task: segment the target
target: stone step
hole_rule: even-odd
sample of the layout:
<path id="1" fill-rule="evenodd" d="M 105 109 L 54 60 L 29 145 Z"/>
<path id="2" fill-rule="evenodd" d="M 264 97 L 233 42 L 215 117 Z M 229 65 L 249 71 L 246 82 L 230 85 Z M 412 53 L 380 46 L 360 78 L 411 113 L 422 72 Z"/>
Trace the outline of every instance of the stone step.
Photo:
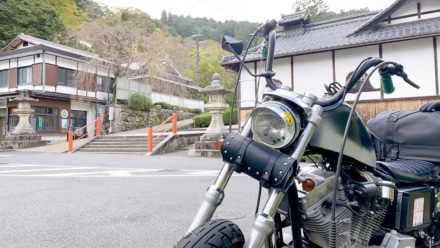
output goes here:
<path id="1" fill-rule="evenodd" d="M 125 148 L 146 148 L 149 146 L 146 144 L 128 144 L 120 145 L 116 144 L 112 145 L 102 144 L 89 144 L 83 147 L 86 148 L 106 148 L 110 149 Z"/>
<path id="2" fill-rule="evenodd" d="M 135 148 L 137 149 L 131 148 L 120 148 L 122 147 L 114 148 L 90 148 L 84 147 L 80 149 L 79 152 L 83 152 L 100 153 L 147 153 L 149 149 L 145 148 Z"/>

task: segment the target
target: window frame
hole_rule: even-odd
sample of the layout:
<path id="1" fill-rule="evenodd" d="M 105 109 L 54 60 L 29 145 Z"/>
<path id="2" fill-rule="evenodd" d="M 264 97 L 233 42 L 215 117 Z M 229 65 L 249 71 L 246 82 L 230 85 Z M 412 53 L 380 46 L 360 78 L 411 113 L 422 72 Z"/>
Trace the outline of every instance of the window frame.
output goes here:
<path id="1" fill-rule="evenodd" d="M 68 87 L 74 87 L 74 76 L 75 70 L 67 68 L 62 67 L 58 67 L 57 72 L 57 79 L 58 85 L 60 85 Z M 68 74 L 71 73 L 70 75 Z"/>
<path id="2" fill-rule="evenodd" d="M 17 70 L 17 84 L 18 86 L 25 85 L 31 85 L 32 83 L 32 66 L 26 66 L 24 67 L 19 67 Z M 23 80 L 23 75 L 25 78 L 24 82 Z"/>
<path id="3" fill-rule="evenodd" d="M 9 69 L 4 69 L 6 70 L 0 70 L 0 88 L 7 88 L 9 85 Z"/>

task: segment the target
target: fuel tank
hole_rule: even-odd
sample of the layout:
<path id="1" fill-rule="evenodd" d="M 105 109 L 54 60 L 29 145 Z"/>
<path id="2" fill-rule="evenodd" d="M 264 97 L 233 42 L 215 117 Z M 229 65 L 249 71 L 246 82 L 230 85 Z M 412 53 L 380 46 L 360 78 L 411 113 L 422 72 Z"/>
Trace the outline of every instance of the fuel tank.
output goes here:
<path id="1" fill-rule="evenodd" d="M 348 104 L 343 103 L 338 107 L 334 109 L 324 111 L 322 117 L 322 121 L 320 125 L 316 130 L 309 144 L 310 148 L 316 148 L 337 153 L 339 153 L 343 139 L 344 133 L 351 108 Z M 376 157 L 374 147 L 369 132 L 356 113 L 352 118 L 343 154 L 349 158 L 364 165 L 372 167 L 376 167 Z"/>

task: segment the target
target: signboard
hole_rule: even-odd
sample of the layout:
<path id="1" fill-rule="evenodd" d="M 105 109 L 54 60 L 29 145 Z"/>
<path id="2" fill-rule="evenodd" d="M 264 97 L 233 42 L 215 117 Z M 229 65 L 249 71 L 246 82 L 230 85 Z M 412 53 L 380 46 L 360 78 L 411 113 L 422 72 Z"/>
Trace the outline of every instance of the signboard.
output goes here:
<path id="1" fill-rule="evenodd" d="M 68 116 L 68 110 L 64 109 L 62 109 L 60 113 L 62 118 L 67 118 Z"/>

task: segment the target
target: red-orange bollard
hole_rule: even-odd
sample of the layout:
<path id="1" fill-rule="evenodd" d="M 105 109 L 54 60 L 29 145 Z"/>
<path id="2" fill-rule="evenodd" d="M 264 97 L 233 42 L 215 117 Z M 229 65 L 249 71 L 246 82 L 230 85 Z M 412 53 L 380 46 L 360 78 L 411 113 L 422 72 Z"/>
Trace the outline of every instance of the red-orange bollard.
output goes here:
<path id="1" fill-rule="evenodd" d="M 73 131 L 68 131 L 68 152 L 72 152 L 73 150 Z"/>
<path id="2" fill-rule="evenodd" d="M 152 152 L 153 144 L 153 132 L 152 123 L 150 120 L 148 128 L 148 152 L 150 153 Z"/>
<path id="3" fill-rule="evenodd" d="M 172 116 L 172 128 L 173 130 L 172 129 L 173 134 L 176 134 L 177 132 L 177 114 L 174 112 Z"/>
<path id="4" fill-rule="evenodd" d="M 98 117 L 96 119 L 96 130 L 97 128 L 96 132 L 96 136 L 100 136 L 101 134 L 101 119 L 102 118 Z"/>

